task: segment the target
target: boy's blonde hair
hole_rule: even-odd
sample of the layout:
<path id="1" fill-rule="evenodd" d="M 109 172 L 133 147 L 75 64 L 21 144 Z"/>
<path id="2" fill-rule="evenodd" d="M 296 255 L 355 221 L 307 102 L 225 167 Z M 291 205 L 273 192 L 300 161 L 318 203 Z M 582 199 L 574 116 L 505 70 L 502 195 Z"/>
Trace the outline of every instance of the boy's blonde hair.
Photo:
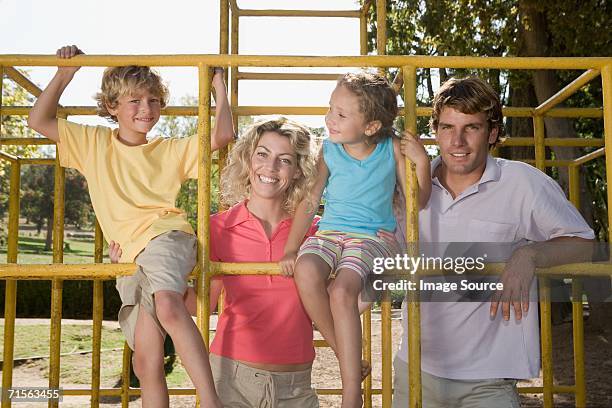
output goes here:
<path id="1" fill-rule="evenodd" d="M 503 119 L 502 108 L 499 96 L 489 84 L 483 80 L 474 76 L 463 78 L 452 78 L 446 81 L 439 89 L 434 96 L 432 105 L 433 109 L 430 124 L 432 131 L 437 131 L 439 121 L 439 117 L 443 109 L 447 107 L 454 109 L 464 114 L 471 114 L 486 113 L 489 132 L 494 128 L 498 128 L 498 139 L 489 146 L 493 147 L 498 143 L 503 131 Z"/>
<path id="2" fill-rule="evenodd" d="M 397 94 L 387 79 L 381 75 L 364 71 L 356 73 L 347 73 L 338 79 L 337 86 L 343 86 L 357 96 L 359 100 L 360 110 L 364 115 L 366 122 L 377 121 L 381 121 L 381 128 L 367 139 L 368 143 L 375 144 L 385 139 L 394 135 L 393 124 L 398 113 Z"/>
<path id="3" fill-rule="evenodd" d="M 119 67 L 110 67 L 105 69 L 102 80 L 101 91 L 95 95 L 98 107 L 97 112 L 99 116 L 108 118 L 112 122 L 117 122 L 117 118 L 108 111 L 108 108 L 115 109 L 118 103 L 118 99 L 123 96 L 132 94 L 139 89 L 145 89 L 155 96 L 159 97 L 161 106 L 163 109 L 167 104 L 169 92 L 160 75 L 152 68 L 145 66 L 121 66 Z"/>
<path id="4" fill-rule="evenodd" d="M 297 123 L 285 118 L 272 119 L 256 123 L 250 126 L 238 140 L 230 152 L 227 164 L 221 173 L 221 199 L 223 203 L 229 206 L 233 205 L 249 197 L 251 185 L 249 175 L 252 157 L 262 135 L 266 132 L 273 132 L 288 138 L 296 156 L 297 169 L 300 175 L 287 190 L 284 204 L 284 208 L 289 214 L 293 214 L 297 206 L 305 197 L 314 184 L 316 168 L 315 163 L 314 141 L 309 129 Z"/>

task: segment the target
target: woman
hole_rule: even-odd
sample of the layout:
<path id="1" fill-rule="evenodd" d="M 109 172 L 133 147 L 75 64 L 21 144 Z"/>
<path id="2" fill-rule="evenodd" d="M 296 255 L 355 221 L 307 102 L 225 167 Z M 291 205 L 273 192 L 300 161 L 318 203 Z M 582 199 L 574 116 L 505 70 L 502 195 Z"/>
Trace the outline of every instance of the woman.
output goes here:
<path id="1" fill-rule="evenodd" d="M 216 304 L 221 288 L 225 289 L 225 304 L 218 321 L 216 334 L 210 348 L 210 357 L 216 389 L 225 407 L 318 407 L 318 399 L 311 385 L 311 369 L 314 356 L 312 324 L 301 303 L 293 279 L 282 276 L 220 276 L 211 282 L 211 303 Z M 211 217 L 211 260 L 223 262 L 277 262 L 282 258 L 284 247 L 290 230 L 293 211 L 311 187 L 315 170 L 313 147 L 309 129 L 283 118 L 261 122 L 251 126 L 239 140 L 231 151 L 228 163 L 222 174 L 222 200 L 233 207 Z M 314 224 L 309 233 L 314 233 Z"/>

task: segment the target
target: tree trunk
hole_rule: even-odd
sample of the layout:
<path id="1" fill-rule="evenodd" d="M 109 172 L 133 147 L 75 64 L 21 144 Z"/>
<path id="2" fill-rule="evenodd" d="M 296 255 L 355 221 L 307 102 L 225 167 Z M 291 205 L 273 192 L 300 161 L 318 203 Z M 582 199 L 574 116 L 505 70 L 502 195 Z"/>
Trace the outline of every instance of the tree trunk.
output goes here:
<path id="1" fill-rule="evenodd" d="M 45 251 L 50 251 L 52 247 L 53 226 L 53 219 L 51 216 L 47 221 L 47 227 L 45 243 Z"/>

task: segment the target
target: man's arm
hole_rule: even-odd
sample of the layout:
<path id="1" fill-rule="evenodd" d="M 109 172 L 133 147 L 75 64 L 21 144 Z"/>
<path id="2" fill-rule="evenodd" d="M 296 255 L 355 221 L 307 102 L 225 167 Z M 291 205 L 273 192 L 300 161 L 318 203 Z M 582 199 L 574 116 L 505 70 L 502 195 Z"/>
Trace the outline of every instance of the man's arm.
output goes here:
<path id="1" fill-rule="evenodd" d="M 501 277 L 504 289 L 494 295 L 490 309 L 491 318 L 495 318 L 501 302 L 503 320 L 510 320 L 510 307 L 514 307 L 516 320 L 522 320 L 522 314 L 527 312 L 529 308 L 529 291 L 536 268 L 546 268 L 566 264 L 588 262 L 593 260 L 594 240 L 568 236 L 560 236 L 547 241 L 534 243 L 520 248 L 515 251 L 507 262 Z"/>
<path id="2" fill-rule="evenodd" d="M 227 95 L 226 88 L 223 77 L 223 69 L 215 68 L 212 84 L 215 90 L 215 100 L 216 104 L 215 117 L 215 123 L 211 137 L 211 148 L 213 151 L 227 146 L 234 138 L 235 133 L 233 126 L 232 114 Z"/>
<path id="3" fill-rule="evenodd" d="M 56 142 L 59 141 L 57 114 L 57 108 L 61 95 L 80 67 L 58 67 L 57 72 L 53 78 L 41 94 L 30 111 L 27 122 L 29 127 L 44 136 Z M 63 47 L 57 50 L 56 55 L 60 58 L 71 58 L 76 55 L 84 53 L 74 45 Z"/>

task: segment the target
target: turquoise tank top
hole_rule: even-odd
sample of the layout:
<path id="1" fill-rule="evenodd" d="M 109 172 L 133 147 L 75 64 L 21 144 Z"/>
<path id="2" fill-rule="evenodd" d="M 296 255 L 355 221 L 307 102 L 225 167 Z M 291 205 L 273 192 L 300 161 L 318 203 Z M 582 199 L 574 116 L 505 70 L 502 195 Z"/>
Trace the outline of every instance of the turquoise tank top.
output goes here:
<path id="1" fill-rule="evenodd" d="M 344 149 L 343 144 L 335 144 L 326 139 L 323 144 L 323 156 L 329 171 L 329 176 L 324 194 L 325 206 L 324 213 L 319 225 L 319 230 L 333 230 L 374 235 L 380 229 L 391 231 L 395 230 L 396 224 L 392 206 L 393 197 L 396 181 L 396 162 L 394 157 L 392 137 L 379 142 L 371 154 L 365 160 L 358 160 L 350 156 Z"/>

